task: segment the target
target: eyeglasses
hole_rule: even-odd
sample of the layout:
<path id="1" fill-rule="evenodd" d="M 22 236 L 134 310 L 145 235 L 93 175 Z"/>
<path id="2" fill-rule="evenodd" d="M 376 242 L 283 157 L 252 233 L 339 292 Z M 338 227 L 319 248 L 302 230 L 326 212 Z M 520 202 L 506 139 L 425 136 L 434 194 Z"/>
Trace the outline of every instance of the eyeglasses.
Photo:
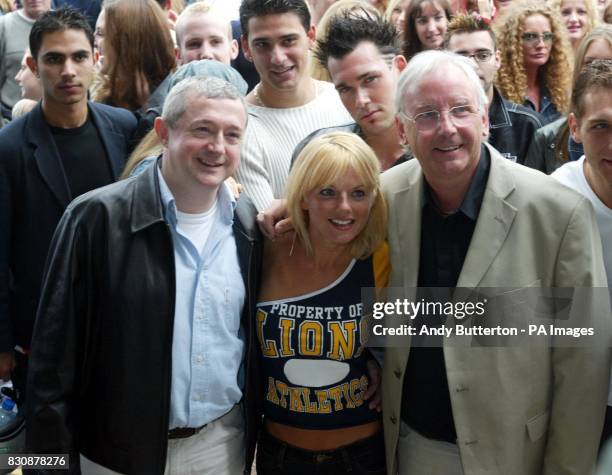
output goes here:
<path id="1" fill-rule="evenodd" d="M 418 131 L 423 132 L 431 131 L 438 128 L 440 124 L 441 111 L 435 110 L 432 110 L 416 114 L 413 118 L 409 117 L 402 112 L 398 114 L 405 119 L 414 123 Z M 470 125 L 473 115 L 477 114 L 477 110 L 472 105 L 459 105 L 451 108 L 447 110 L 449 119 L 454 126 L 458 127 Z"/>
<path id="2" fill-rule="evenodd" d="M 494 53 L 488 50 L 481 50 L 474 53 L 460 52 L 456 53 L 462 56 L 467 58 L 474 59 L 478 63 L 484 63 L 490 60 Z"/>
<path id="3" fill-rule="evenodd" d="M 554 36 L 552 32 L 548 32 L 541 34 L 536 33 L 532 32 L 526 32 L 522 34 L 522 41 L 527 44 L 534 44 L 539 43 L 540 39 L 545 43 L 552 43 Z"/>

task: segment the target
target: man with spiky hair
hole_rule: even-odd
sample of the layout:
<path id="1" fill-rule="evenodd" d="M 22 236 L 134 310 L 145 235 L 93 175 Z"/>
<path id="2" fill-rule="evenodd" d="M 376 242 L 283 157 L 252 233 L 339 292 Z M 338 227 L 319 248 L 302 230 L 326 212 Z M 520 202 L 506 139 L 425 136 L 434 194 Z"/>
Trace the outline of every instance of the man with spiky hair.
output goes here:
<path id="1" fill-rule="evenodd" d="M 395 122 L 394 94 L 398 77 L 406 65 L 406 60 L 400 53 L 400 43 L 394 26 L 377 16 L 355 12 L 347 12 L 331 20 L 328 37 L 317 43 L 316 56 L 321 65 L 327 69 L 345 107 L 349 112 L 355 122 L 346 126 L 318 129 L 300 143 L 294 152 L 294 158 L 312 138 L 323 133 L 341 129 L 359 134 L 375 152 L 380 161 L 383 171 L 410 158 L 401 145 Z"/>

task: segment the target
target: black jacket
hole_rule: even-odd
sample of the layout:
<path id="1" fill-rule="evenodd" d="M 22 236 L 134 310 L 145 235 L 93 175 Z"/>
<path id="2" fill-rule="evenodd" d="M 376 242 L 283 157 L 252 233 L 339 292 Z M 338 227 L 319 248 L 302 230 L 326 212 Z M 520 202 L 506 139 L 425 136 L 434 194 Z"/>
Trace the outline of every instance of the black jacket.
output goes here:
<path id="1" fill-rule="evenodd" d="M 46 256 L 55 229 L 65 209 L 73 198 L 62 165 L 61 159 L 39 103 L 31 112 L 7 125 L 0 132 L 0 352 L 11 351 L 16 344 L 29 349 L 34 319 L 38 302 Z M 98 132 L 110 163 L 112 174 L 115 180 L 121 173 L 129 152 L 132 134 L 136 126 L 136 118 L 128 111 L 90 102 L 88 105 L 92 120 Z"/>
<path id="2" fill-rule="evenodd" d="M 542 121 L 538 113 L 523 106 L 503 99 L 498 90 L 494 88 L 493 99 L 489 109 L 490 134 L 488 142 L 505 157 L 520 164 L 524 164 L 531 141 L 536 130 L 543 126 Z"/>
<path id="3" fill-rule="evenodd" d="M 151 166 L 137 176 L 91 192 L 74 201 L 67 209 L 58 227 L 51 246 L 34 333 L 28 381 L 27 446 L 34 453 L 71 453 L 78 460 L 78 451 L 94 462 L 124 474 L 163 474 L 166 458 L 171 382 L 171 362 L 175 300 L 175 268 L 172 236 L 164 215 L 156 166 Z M 247 293 L 242 320 L 245 331 L 246 381 L 243 394 L 246 416 L 247 468 L 252 460 L 261 409 L 262 394 L 253 327 L 256 295 L 260 271 L 261 243 L 252 204 L 241 198 L 236 208 L 233 226 L 239 261 Z"/>

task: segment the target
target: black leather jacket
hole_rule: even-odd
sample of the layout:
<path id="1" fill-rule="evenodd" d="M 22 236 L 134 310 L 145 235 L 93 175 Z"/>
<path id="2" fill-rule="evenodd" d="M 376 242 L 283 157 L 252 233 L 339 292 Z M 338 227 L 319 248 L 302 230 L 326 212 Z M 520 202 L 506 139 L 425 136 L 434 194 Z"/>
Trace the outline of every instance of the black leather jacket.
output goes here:
<path id="1" fill-rule="evenodd" d="M 171 384 L 171 362 L 175 297 L 175 270 L 173 244 L 160 195 L 156 165 L 137 176 L 93 191 L 74 201 L 67 209 L 57 229 L 51 248 L 34 333 L 29 378 L 27 436 L 29 450 L 35 453 L 71 453 L 71 469 L 77 471 L 79 452 L 95 462 L 124 474 L 162 474 L 165 468 Z M 236 208 L 233 227 L 247 296 L 242 317 L 246 338 L 246 379 L 243 402 L 246 412 L 247 468 L 252 462 L 262 403 L 254 326 L 254 314 L 260 270 L 261 240 L 255 221 L 255 209 L 246 199 L 240 199 Z"/>
<path id="2" fill-rule="evenodd" d="M 539 114 L 521 105 L 503 99 L 498 90 L 494 87 L 493 99 L 489 109 L 490 133 L 488 143 L 501 153 L 504 157 L 523 165 L 534 133 L 543 125 Z"/>

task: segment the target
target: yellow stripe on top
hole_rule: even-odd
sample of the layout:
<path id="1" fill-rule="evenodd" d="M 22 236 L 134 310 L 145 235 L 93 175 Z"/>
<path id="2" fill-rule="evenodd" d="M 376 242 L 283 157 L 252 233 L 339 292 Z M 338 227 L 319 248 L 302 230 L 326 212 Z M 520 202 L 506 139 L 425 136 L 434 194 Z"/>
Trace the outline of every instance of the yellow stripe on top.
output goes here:
<path id="1" fill-rule="evenodd" d="M 372 261 L 375 285 L 376 289 L 384 288 L 388 285 L 391 268 L 390 264 L 388 243 L 385 240 L 376 250 L 373 254 Z"/>

